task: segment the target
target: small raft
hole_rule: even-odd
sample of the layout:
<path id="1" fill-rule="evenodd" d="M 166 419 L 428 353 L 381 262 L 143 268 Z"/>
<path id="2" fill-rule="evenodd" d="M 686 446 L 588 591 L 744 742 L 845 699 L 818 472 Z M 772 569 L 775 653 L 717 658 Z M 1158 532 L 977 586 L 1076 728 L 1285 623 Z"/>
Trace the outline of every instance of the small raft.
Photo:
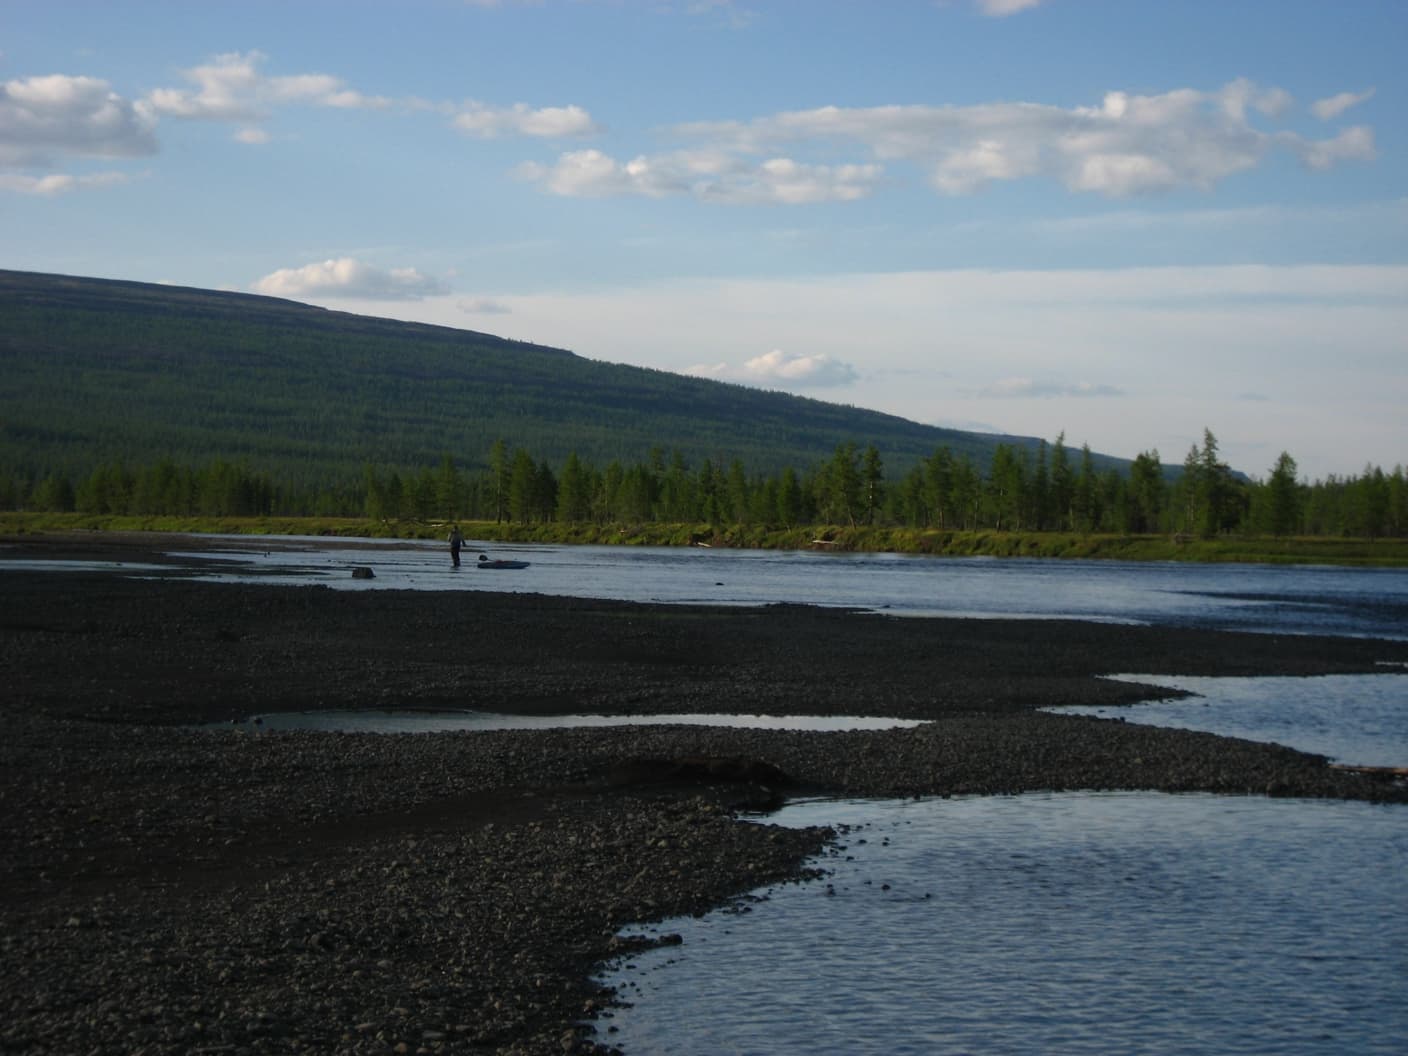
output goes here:
<path id="1" fill-rule="evenodd" d="M 474 566 L 481 569 L 521 569 L 529 567 L 530 562 L 517 560 L 495 559 L 490 559 L 482 554 Z"/>

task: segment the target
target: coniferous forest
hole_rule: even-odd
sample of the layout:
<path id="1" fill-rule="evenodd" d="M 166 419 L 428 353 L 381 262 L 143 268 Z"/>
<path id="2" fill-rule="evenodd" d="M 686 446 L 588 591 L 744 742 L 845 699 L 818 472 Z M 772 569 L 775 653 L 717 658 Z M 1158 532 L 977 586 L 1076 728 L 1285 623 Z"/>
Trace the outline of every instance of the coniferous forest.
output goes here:
<path id="1" fill-rule="evenodd" d="M 1096 469 L 1089 451 L 1068 452 L 1061 437 L 1032 451 L 1000 445 L 986 470 L 943 446 L 892 481 L 875 447 L 844 442 L 824 462 L 769 474 L 752 472 L 740 462 L 691 464 L 677 452 L 654 451 L 646 461 L 599 467 L 571 452 L 556 468 L 524 448 L 495 442 L 483 470 L 466 471 L 448 456 L 411 474 L 365 465 L 361 479 L 348 486 L 322 490 L 291 487 L 247 464 L 218 460 L 202 466 L 179 466 L 168 459 L 145 468 L 107 462 L 76 483 L 61 474 L 0 484 L 0 509 L 189 517 L 339 516 L 388 521 L 480 520 L 528 524 L 553 522 L 723 524 L 791 527 L 805 524 L 882 525 L 967 531 L 1166 533 L 1207 538 L 1237 534 L 1402 538 L 1408 535 L 1408 490 L 1401 465 L 1390 474 L 1370 466 L 1359 476 L 1306 483 L 1297 479 L 1294 458 L 1284 453 L 1264 478 L 1243 479 L 1217 458 L 1216 437 L 1206 431 L 1203 445 L 1190 450 L 1182 472 L 1170 478 L 1154 450 L 1136 457 L 1128 472 Z"/>

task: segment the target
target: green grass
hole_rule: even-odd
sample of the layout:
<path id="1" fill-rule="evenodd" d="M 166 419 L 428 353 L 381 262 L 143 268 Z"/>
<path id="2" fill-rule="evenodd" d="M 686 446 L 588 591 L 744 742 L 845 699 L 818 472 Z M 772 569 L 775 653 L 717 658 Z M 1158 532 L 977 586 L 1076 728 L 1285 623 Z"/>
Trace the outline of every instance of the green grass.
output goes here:
<path id="1" fill-rule="evenodd" d="M 814 526 L 782 528 L 751 525 L 546 523 L 529 525 L 461 520 L 460 527 L 469 540 L 577 545 L 713 546 L 723 548 L 827 550 L 841 552 L 885 552 L 950 556 L 1110 559 L 1114 560 L 1353 565 L 1408 568 L 1408 539 L 1355 539 L 1351 538 L 1236 536 L 1203 539 L 1157 535 L 1114 535 L 980 531 L 964 532 L 882 527 Z M 448 533 L 448 523 L 404 520 L 387 522 L 355 518 L 301 518 L 171 517 L 36 513 L 0 513 L 0 535 L 15 536 L 76 531 L 153 532 L 441 539 Z"/>

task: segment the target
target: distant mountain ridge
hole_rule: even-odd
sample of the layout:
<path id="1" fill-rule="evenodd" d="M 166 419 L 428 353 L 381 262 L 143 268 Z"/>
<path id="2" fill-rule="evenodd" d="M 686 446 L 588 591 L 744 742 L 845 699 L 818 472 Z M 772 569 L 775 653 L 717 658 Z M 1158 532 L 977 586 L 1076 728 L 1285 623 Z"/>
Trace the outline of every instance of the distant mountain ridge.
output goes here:
<path id="1" fill-rule="evenodd" d="M 750 473 L 815 466 L 844 442 L 877 446 L 891 480 L 942 445 L 986 468 L 998 443 L 1035 448 L 1035 438 L 991 436 L 929 426 L 873 411 L 645 368 L 588 360 L 569 352 L 472 331 L 344 313 L 271 297 L 133 282 L 0 270 L 0 469 L 82 474 L 111 459 L 146 465 L 167 457 L 180 464 L 218 459 L 238 460 L 302 485 L 327 486 L 357 478 L 365 464 L 407 470 L 436 465 L 446 453 L 462 466 L 482 468 L 496 439 L 557 466 L 570 452 L 601 467 L 616 458 L 627 464 L 678 450 L 691 465 L 740 459 Z M 1125 461 L 1097 455 L 1100 467 L 1128 465 Z"/>

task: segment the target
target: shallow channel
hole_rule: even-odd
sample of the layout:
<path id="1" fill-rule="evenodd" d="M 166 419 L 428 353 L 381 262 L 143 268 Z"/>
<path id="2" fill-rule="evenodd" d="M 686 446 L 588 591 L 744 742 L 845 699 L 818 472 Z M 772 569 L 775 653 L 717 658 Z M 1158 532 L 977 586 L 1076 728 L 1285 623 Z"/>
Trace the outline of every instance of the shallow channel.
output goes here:
<path id="1" fill-rule="evenodd" d="M 947 1054 L 1199 1054 L 1397 1055 L 1408 1032 L 1408 914 L 1403 913 L 1402 878 L 1408 868 L 1408 808 L 1360 803 L 1145 793 L 1067 793 L 1011 797 L 798 803 L 766 819 L 772 823 L 854 825 L 820 864 L 830 872 L 826 879 L 775 888 L 700 918 L 668 920 L 646 932 L 679 933 L 684 942 L 635 956 L 601 977 L 634 1005 L 596 1023 L 602 1039 L 633 1054 Z"/>
<path id="2" fill-rule="evenodd" d="M 1386 672 L 1382 674 L 1303 677 L 1203 677 L 1129 674 L 1114 676 L 1117 680 L 1164 686 L 1181 694 L 1194 694 L 1124 706 L 1075 706 L 1047 709 L 1055 713 L 1119 718 L 1133 723 L 1194 730 L 1282 745 L 1326 756 L 1336 763 L 1370 766 L 1408 766 L 1408 674 Z"/>

